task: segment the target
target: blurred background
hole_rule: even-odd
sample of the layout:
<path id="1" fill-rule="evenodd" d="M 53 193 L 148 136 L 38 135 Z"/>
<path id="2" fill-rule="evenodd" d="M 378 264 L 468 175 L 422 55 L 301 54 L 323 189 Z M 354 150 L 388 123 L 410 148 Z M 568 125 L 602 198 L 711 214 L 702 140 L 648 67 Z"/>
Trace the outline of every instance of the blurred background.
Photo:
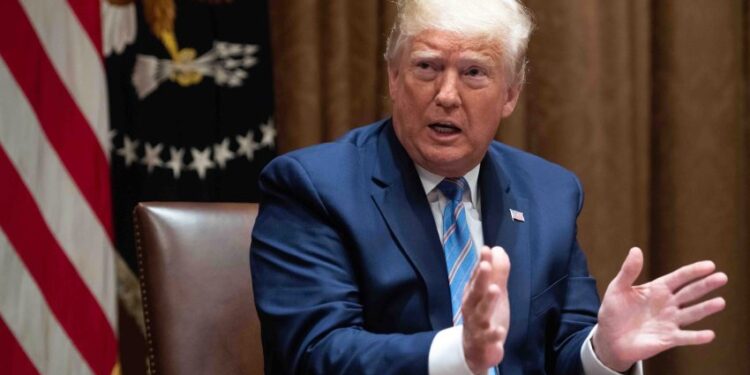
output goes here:
<path id="1" fill-rule="evenodd" d="M 146 0 L 70 1 L 53 6 L 38 0 L 5 0 L 0 3 L 0 175 L 0 251 L 0 366 L 27 362 L 41 374 L 54 363 L 33 338 L 35 322 L 56 321 L 76 343 L 70 358 L 87 363 L 94 373 L 109 373 L 113 367 L 127 374 L 146 374 L 144 337 L 131 216 L 134 203 L 145 200 L 258 201 L 258 172 L 277 154 L 335 139 L 353 128 L 387 116 L 390 108 L 383 51 L 396 8 L 390 0 Z M 587 200 L 579 221 L 579 238 L 602 293 L 631 246 L 642 246 L 647 257 L 643 280 L 652 279 L 689 262 L 711 258 L 729 277 L 729 284 L 719 292 L 729 302 L 726 311 L 695 326 L 715 329 L 718 337 L 710 346 L 675 349 L 645 362 L 649 374 L 750 374 L 750 207 L 750 0 L 525 0 L 537 23 L 529 45 L 527 82 L 515 113 L 500 125 L 497 139 L 563 165 L 582 178 Z M 84 313 L 102 321 L 97 340 L 88 339 L 71 316 Z M 30 228 L 49 233 L 57 258 L 32 250 L 45 245 Z M 85 352 L 90 342 L 105 342 L 103 360 Z M 60 287 L 53 277 L 78 279 L 72 292 Z M 104 243 L 106 253 L 93 259 L 84 249 Z M 83 244 L 68 238 L 85 231 L 90 220 L 92 231 Z M 47 333 L 43 343 L 50 349 L 55 335 Z"/>

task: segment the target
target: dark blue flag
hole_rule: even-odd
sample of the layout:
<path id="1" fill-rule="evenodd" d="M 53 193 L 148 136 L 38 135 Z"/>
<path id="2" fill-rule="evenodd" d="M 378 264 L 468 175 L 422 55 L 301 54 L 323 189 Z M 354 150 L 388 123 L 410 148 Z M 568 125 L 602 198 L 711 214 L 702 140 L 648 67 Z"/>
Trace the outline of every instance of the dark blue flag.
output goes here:
<path id="1" fill-rule="evenodd" d="M 173 5 L 175 18 L 155 19 L 152 13 L 139 2 L 136 7 L 137 31 L 132 44 L 109 54 L 106 61 L 110 95 L 112 183 L 117 247 L 131 267 L 135 269 L 132 223 L 132 209 L 140 201 L 258 201 L 257 179 L 261 169 L 275 154 L 275 135 L 268 11 L 266 1 L 237 1 L 211 4 L 197 1 L 166 2 Z"/>

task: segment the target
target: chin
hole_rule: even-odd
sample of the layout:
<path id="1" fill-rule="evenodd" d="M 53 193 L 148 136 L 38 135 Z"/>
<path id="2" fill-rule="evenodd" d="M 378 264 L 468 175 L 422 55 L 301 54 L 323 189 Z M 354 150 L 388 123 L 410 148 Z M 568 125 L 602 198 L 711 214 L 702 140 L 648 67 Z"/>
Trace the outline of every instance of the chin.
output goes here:
<path id="1" fill-rule="evenodd" d="M 430 158 L 425 158 L 425 168 L 436 174 L 446 177 L 459 177 L 465 175 L 474 166 L 466 166 L 467 162 L 459 158 L 454 158 L 446 157 L 443 155 Z"/>

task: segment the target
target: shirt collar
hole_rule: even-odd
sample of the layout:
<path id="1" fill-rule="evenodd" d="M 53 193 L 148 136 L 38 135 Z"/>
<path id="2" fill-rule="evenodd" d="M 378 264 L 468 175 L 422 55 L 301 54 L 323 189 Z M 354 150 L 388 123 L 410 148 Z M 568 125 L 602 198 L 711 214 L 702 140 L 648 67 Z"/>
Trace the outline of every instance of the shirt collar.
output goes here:
<path id="1" fill-rule="evenodd" d="M 437 175 L 428 171 L 415 163 L 416 168 L 426 195 L 433 191 L 437 186 L 445 177 Z M 469 188 L 471 202 L 476 205 L 477 201 L 477 188 L 480 165 L 478 164 L 465 175 L 463 176 L 468 184 Z"/>

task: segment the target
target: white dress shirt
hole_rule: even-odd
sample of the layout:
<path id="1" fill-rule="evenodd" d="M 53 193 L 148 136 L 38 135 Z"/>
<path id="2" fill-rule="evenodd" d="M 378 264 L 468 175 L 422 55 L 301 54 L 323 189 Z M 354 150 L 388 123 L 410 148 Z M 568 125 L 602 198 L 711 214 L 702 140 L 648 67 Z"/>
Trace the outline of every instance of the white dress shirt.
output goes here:
<path id="1" fill-rule="evenodd" d="M 428 367 L 430 375 L 472 375 L 464 356 L 462 334 L 462 325 L 460 325 L 441 330 L 434 338 L 429 351 Z M 463 176 L 469 187 L 462 197 L 468 226 L 477 251 L 484 245 L 482 228 L 480 195 L 478 191 L 478 179 L 480 166 L 478 165 Z M 415 164 L 418 173 L 432 212 L 439 237 L 442 238 L 443 227 L 442 229 L 443 210 L 449 201 L 437 187 L 444 177 L 436 175 Z M 591 338 L 597 327 L 595 326 L 585 341 L 580 352 L 585 375 L 618 375 L 619 373 L 611 370 L 602 364 L 596 356 L 591 343 Z M 628 374 L 634 375 L 643 375 L 642 362 L 638 362 Z"/>

